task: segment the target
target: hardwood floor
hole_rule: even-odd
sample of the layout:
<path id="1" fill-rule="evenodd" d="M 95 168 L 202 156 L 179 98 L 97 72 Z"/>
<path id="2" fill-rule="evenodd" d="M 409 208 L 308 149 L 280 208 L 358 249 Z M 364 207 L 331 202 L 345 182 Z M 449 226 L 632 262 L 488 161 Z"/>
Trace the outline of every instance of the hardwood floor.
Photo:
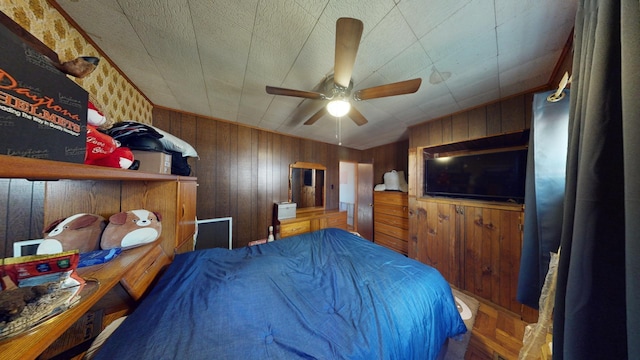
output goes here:
<path id="1" fill-rule="evenodd" d="M 479 299 L 480 305 L 472 333 L 468 349 L 465 356 L 465 360 L 504 360 L 518 359 L 518 355 L 521 347 L 525 328 L 528 323 L 520 319 L 518 315 L 485 301 Z"/>

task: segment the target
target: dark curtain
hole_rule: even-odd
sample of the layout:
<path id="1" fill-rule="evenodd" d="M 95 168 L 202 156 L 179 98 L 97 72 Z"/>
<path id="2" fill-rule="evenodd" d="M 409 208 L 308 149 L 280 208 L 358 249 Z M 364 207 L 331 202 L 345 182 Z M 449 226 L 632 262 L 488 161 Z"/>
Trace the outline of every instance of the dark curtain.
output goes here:
<path id="1" fill-rule="evenodd" d="M 553 359 L 640 359 L 640 267 L 640 40 L 640 2 L 636 0 L 582 0 L 578 7 L 575 28 L 572 89 L 570 103 L 569 144 L 567 159 L 567 171 L 557 290 L 554 312 L 553 345 Z"/>
<path id="2" fill-rule="evenodd" d="M 525 216 L 522 251 L 517 292 L 517 301 L 534 308 L 538 309 L 541 292 L 549 266 L 552 251 L 557 252 L 560 240 L 565 182 L 569 108 L 569 91 L 564 89 L 562 98 L 552 101 L 548 96 L 554 94 L 556 90 L 535 94 L 533 101 L 533 117 L 530 132 L 525 190 Z"/>

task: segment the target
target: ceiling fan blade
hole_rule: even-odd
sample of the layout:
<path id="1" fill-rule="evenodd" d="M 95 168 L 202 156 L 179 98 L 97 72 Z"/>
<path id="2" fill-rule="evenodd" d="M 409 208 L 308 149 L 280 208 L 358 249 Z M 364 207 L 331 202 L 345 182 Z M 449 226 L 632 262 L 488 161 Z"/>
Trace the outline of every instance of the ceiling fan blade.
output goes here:
<path id="1" fill-rule="evenodd" d="M 368 121 L 359 111 L 352 106 L 348 114 L 349 118 L 350 118 L 359 126 L 366 124 Z"/>
<path id="2" fill-rule="evenodd" d="M 310 117 L 304 124 L 305 125 L 311 125 L 313 124 L 323 116 L 326 114 L 326 108 L 324 105 L 320 110 Z"/>
<path id="3" fill-rule="evenodd" d="M 372 87 L 356 91 L 354 94 L 354 99 L 359 100 L 367 100 L 377 98 L 399 95 L 413 93 L 417 91 L 421 85 L 422 79 L 419 78 L 409 80 Z"/>
<path id="4" fill-rule="evenodd" d="M 297 90 L 291 89 L 282 88 L 278 87 L 266 86 L 266 93 L 274 95 L 281 95 L 288 96 L 305 98 L 312 99 L 324 99 L 326 98 L 324 94 L 310 91 Z"/>
<path id="5" fill-rule="evenodd" d="M 350 83 L 354 64 L 363 31 L 363 24 L 360 20 L 351 18 L 338 18 L 336 25 L 335 62 L 334 65 L 334 81 L 339 87 L 348 88 Z"/>

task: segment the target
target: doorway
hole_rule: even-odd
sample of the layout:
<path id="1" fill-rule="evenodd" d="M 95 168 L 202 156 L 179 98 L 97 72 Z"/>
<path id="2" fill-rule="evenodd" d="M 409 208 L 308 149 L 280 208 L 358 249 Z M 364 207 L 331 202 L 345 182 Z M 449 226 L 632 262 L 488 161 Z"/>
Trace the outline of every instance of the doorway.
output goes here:
<path id="1" fill-rule="evenodd" d="M 361 236 L 372 241 L 373 231 L 373 215 L 372 211 L 373 183 L 373 164 L 341 161 L 339 165 L 340 175 L 339 202 L 339 209 L 347 212 L 347 222 L 349 230 L 358 232 Z"/>

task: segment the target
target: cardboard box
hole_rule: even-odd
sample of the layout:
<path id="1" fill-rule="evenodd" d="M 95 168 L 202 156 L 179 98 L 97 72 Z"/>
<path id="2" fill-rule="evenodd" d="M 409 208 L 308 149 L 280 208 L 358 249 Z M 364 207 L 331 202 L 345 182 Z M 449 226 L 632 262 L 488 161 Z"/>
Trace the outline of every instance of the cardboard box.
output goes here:
<path id="1" fill-rule="evenodd" d="M 294 218 L 296 217 L 296 213 L 297 203 L 283 202 L 282 203 L 278 203 L 278 220 L 288 219 L 290 218 Z"/>
<path id="2" fill-rule="evenodd" d="M 167 153 L 161 152 L 148 151 L 136 150 L 131 150 L 134 156 L 134 160 L 140 160 L 140 166 L 138 170 L 139 171 L 154 173 L 171 174 L 171 167 L 172 155 Z"/>
<path id="3" fill-rule="evenodd" d="M 32 48 L 4 26 L 0 25 L 0 154 L 78 163 L 84 163 L 86 147 L 86 134 L 88 99 L 88 93 L 55 67 L 48 58 Z"/>

